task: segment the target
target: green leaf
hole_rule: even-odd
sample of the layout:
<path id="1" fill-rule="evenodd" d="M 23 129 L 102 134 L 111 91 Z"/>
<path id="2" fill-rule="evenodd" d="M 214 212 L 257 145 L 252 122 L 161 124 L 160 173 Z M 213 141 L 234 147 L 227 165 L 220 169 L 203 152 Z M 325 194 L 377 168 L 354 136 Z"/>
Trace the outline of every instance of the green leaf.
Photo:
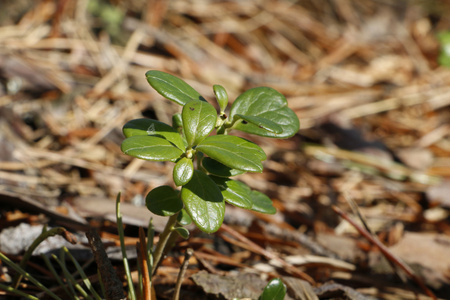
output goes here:
<path id="1" fill-rule="evenodd" d="M 182 209 L 183 205 L 182 201 L 179 197 L 178 192 L 171 187 L 166 185 L 155 188 L 148 193 L 146 197 L 146 205 L 149 210 L 153 213 L 157 215 L 164 216 L 171 216 L 178 212 Z"/>
<path id="2" fill-rule="evenodd" d="M 237 117 L 243 120 L 241 123 L 244 124 L 245 122 L 250 123 L 257 126 L 262 129 L 269 131 L 273 133 L 279 134 L 283 132 L 283 128 L 276 123 L 268 119 L 254 116 L 247 116 L 239 114 L 235 114 L 235 118 Z"/>
<path id="3" fill-rule="evenodd" d="M 202 161 L 202 164 L 206 171 L 213 175 L 221 177 L 225 177 L 227 178 L 233 176 L 239 175 L 245 173 L 245 171 L 230 168 L 219 162 L 209 157 L 205 157 Z"/>
<path id="4" fill-rule="evenodd" d="M 189 215 L 184 208 L 183 208 L 178 215 L 177 220 L 179 225 L 184 226 L 190 225 L 192 222 L 192 220 Z"/>
<path id="5" fill-rule="evenodd" d="M 446 30 L 448 31 L 439 32 L 437 36 L 440 46 L 440 51 L 438 59 L 438 63 L 443 66 L 448 67 L 450 67 L 450 31 Z"/>
<path id="6" fill-rule="evenodd" d="M 172 116 L 172 128 L 174 128 L 177 132 L 181 134 L 182 132 L 182 125 L 183 127 L 182 121 L 182 117 L 180 113 L 177 113 Z"/>
<path id="7" fill-rule="evenodd" d="M 248 121 L 249 123 L 238 121 L 232 128 L 249 133 L 266 137 L 283 138 L 287 138 L 292 136 L 298 132 L 300 124 L 297 116 L 287 105 L 287 101 L 285 97 L 274 89 L 266 87 L 258 87 L 246 91 L 235 100 L 231 107 L 230 114 L 230 118 L 232 121 L 237 114 L 247 116 L 265 119 L 280 126 L 283 129 L 281 133 L 272 132 L 260 127 Z M 266 122 L 263 124 L 271 124 Z"/>
<path id="8" fill-rule="evenodd" d="M 206 101 L 197 91 L 184 81 L 174 76 L 167 73 L 155 70 L 151 70 L 146 73 L 147 80 L 152 87 L 160 94 L 164 97 L 181 105 L 185 105 L 187 103 L 192 100 L 199 100 Z"/>
<path id="9" fill-rule="evenodd" d="M 208 136 L 213 129 L 216 123 L 217 115 L 215 108 L 209 103 L 197 100 L 193 100 L 188 103 L 183 107 L 182 114 L 183 127 L 185 136 L 189 146 L 195 146 Z"/>
<path id="10" fill-rule="evenodd" d="M 223 197 L 220 190 L 211 178 L 201 171 L 195 170 L 192 178 L 187 184 L 182 187 L 181 194 L 181 198 L 185 206 L 185 208 L 196 225 L 199 229 L 207 233 L 211 233 L 217 231 L 223 222 L 225 210 L 225 202 L 223 201 Z"/>
<path id="11" fill-rule="evenodd" d="M 230 168 L 250 172 L 262 172 L 263 168 L 261 161 L 266 159 L 266 156 L 263 150 L 257 145 L 249 141 L 239 137 L 228 135 L 215 135 L 213 136 L 208 136 L 203 142 L 198 145 L 196 149 L 208 155 L 208 156 Z"/>
<path id="12" fill-rule="evenodd" d="M 185 229 L 187 228 L 181 227 L 177 227 L 173 229 L 183 238 L 186 239 L 190 238 L 189 237 L 189 230 Z"/>
<path id="13" fill-rule="evenodd" d="M 285 297 L 287 289 L 283 282 L 282 282 L 280 278 L 274 278 L 267 284 L 263 291 L 263 292 L 259 298 L 259 300 L 283 300 Z"/>
<path id="14" fill-rule="evenodd" d="M 185 146 L 181 137 L 177 130 L 165 123 L 150 119 L 142 118 L 138 119 L 132 120 L 126 123 L 123 128 L 123 132 L 126 137 L 137 136 L 153 136 L 162 138 L 167 140 L 183 151 L 185 151 Z"/>
<path id="15" fill-rule="evenodd" d="M 223 196 L 224 200 L 233 205 L 242 208 L 247 209 L 251 209 L 253 205 L 252 200 L 250 196 L 251 190 L 245 183 L 238 181 L 220 177 L 214 176 L 209 176 L 217 185 L 221 191 Z"/>
<path id="16" fill-rule="evenodd" d="M 221 113 L 224 112 L 228 104 L 228 96 L 226 91 L 225 88 L 220 85 L 213 85 L 213 90 L 216 97 L 217 102 L 219 105 L 220 111 Z"/>
<path id="17" fill-rule="evenodd" d="M 274 208 L 272 202 L 272 201 L 269 197 L 262 193 L 258 191 L 252 190 L 250 194 L 251 200 L 252 198 L 253 206 L 250 208 L 254 211 L 267 214 L 275 214 L 276 212 L 275 206 Z"/>
<path id="18" fill-rule="evenodd" d="M 188 158 L 184 157 L 177 162 L 173 170 L 173 179 L 175 183 L 177 186 L 181 186 L 186 184 L 190 181 L 192 177 L 194 172 L 194 168 L 192 160 Z"/>
<path id="19" fill-rule="evenodd" d="M 183 151 L 176 147 L 171 143 L 165 139 L 157 137 L 151 136 L 144 136 L 138 135 L 127 138 L 122 142 L 121 149 L 125 154 L 142 159 L 146 160 L 155 161 L 174 161 L 182 155 Z"/>

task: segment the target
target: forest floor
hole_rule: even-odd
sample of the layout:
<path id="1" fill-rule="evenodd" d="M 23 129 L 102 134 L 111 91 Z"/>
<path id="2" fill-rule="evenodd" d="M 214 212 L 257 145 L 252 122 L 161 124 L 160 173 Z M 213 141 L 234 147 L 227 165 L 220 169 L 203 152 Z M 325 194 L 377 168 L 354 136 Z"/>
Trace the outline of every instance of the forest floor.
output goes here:
<path id="1" fill-rule="evenodd" d="M 45 224 L 64 227 L 78 237 L 79 261 L 84 263 L 92 259 L 83 234 L 91 227 L 98 228 L 107 249 L 116 250 L 118 242 L 114 211 L 116 194 L 121 191 L 127 245 L 136 245 L 139 227 L 147 228 L 151 213 L 143 206 L 147 192 L 163 183 L 171 185 L 172 163 L 157 163 L 130 158 L 121 152 L 122 127 L 127 121 L 145 116 L 171 124 L 171 115 L 181 108 L 158 95 L 146 81 L 145 72 L 152 69 L 167 72 L 182 78 L 211 102 L 214 98 L 212 84 L 220 84 L 226 88 L 231 100 L 247 89 L 258 86 L 269 86 L 281 92 L 300 119 L 301 129 L 294 137 L 284 140 L 248 137 L 262 146 L 268 156 L 263 173 L 241 175 L 236 178 L 269 196 L 278 211 L 273 217 L 227 207 L 225 227 L 212 236 L 193 229 L 189 240 L 180 240 L 172 253 L 165 258 L 153 280 L 157 299 L 170 299 L 186 248 L 195 249 L 181 288 L 181 299 L 211 299 L 256 298 L 269 279 L 281 276 L 287 287 L 289 299 L 450 299 L 450 69 L 443 66 L 450 42 L 444 47 L 439 34 L 450 29 L 450 4 L 446 1 L 351 0 L 347 1 L 309 0 L 298 1 L 278 0 L 219 1 L 205 0 L 131 0 L 58 0 L 7 0 L 0 3 L 0 251 L 16 262 Z M 58 285 L 36 256 L 26 268 L 52 287 Z M 12 271 L 4 266 L 0 270 L 0 283 L 7 283 Z M 56 251 L 62 244 L 56 242 L 45 245 L 41 252 Z M 39 295 L 33 285 L 25 281 L 20 290 Z M 163 220 L 153 216 L 156 233 L 161 231 Z M 93 281 L 97 280 L 95 268 L 87 268 Z M 0 288 L 0 299 L 14 298 Z M 357 226 L 351 225 L 345 218 L 356 221 Z M 119 271 L 120 261 L 112 260 Z"/>

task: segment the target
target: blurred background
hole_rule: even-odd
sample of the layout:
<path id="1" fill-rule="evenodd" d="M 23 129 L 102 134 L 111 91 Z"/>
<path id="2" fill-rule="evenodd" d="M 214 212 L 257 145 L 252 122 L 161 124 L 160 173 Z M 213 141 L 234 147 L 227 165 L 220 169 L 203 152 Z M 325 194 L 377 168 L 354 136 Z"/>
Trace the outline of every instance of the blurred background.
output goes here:
<path id="1" fill-rule="evenodd" d="M 171 182 L 172 164 L 147 162 L 127 157 L 121 153 L 122 127 L 127 121 L 144 116 L 170 123 L 172 114 L 181 108 L 158 95 L 146 82 L 145 72 L 154 68 L 181 77 L 213 104 L 213 84 L 223 84 L 232 100 L 248 88 L 269 85 L 285 95 L 291 108 L 297 113 L 302 127 L 298 135 L 287 140 L 248 137 L 261 145 L 268 154 L 264 174 L 243 174 L 239 179 L 270 196 L 280 213 L 264 222 L 286 223 L 294 230 L 317 236 L 321 234 L 342 234 L 351 232 L 332 210 L 331 204 L 350 212 L 347 197 L 355 201 L 387 245 L 395 245 L 409 232 L 449 235 L 450 175 L 450 2 L 443 0 L 278 0 L 221 1 L 217 0 L 109 0 L 2 0 L 0 4 L 0 191 L 2 204 L 12 207 L 20 201 L 36 202 L 59 214 L 101 214 L 121 190 L 125 202 L 143 206 L 145 194 L 154 187 Z M 448 287 L 449 255 L 428 265 Z M 226 222 L 239 222 L 228 215 Z M 244 219 L 263 218 L 245 215 Z"/>

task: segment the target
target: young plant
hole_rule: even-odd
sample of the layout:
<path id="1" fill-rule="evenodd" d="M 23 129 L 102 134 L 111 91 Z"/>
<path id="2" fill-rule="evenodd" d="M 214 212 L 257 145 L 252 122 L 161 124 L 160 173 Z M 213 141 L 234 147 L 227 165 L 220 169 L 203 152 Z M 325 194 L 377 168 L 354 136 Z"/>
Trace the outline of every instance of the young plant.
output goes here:
<path id="1" fill-rule="evenodd" d="M 263 168 L 262 162 L 266 159 L 265 153 L 258 145 L 244 138 L 228 135 L 233 129 L 265 137 L 278 138 L 289 138 L 299 131 L 299 121 L 296 115 L 287 105 L 286 98 L 274 89 L 267 87 L 259 87 L 248 90 L 239 96 L 233 103 L 228 114 L 225 111 L 228 105 L 228 97 L 224 87 L 215 84 L 213 88 L 220 111 L 217 113 L 215 107 L 207 102 L 197 91 L 181 79 L 161 71 L 151 70 L 145 74 L 150 85 L 162 96 L 182 106 L 182 113 L 173 115 L 173 126 L 151 119 L 135 119 L 125 124 L 122 131 L 126 137 L 121 146 L 122 151 L 128 155 L 149 161 L 170 161 L 175 163 L 173 170 L 173 182 L 182 189 L 180 191 L 167 185 L 158 187 L 149 192 L 146 198 L 147 209 L 158 215 L 171 217 L 172 231 L 176 231 L 186 238 L 189 234 L 180 225 L 187 219 L 191 219 L 199 229 L 207 233 L 212 233 L 218 230 L 223 222 L 225 211 L 225 202 L 238 207 L 269 214 L 276 212 L 269 197 L 260 192 L 252 190 L 245 184 L 230 177 L 248 172 L 262 172 Z M 216 135 L 210 135 L 215 130 Z"/>

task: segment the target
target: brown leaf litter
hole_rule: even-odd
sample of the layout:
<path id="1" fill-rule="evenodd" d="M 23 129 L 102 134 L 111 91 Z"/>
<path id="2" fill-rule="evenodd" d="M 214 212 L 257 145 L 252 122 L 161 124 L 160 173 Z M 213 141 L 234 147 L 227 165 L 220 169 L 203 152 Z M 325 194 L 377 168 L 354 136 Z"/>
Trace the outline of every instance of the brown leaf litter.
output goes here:
<path id="1" fill-rule="evenodd" d="M 270 278 L 282 276 L 291 299 L 418 299 L 426 299 L 423 289 L 394 270 L 375 245 L 362 237 L 331 208 L 335 205 L 347 215 L 354 216 L 347 199 L 355 202 L 373 234 L 387 249 L 409 266 L 437 297 L 444 298 L 450 294 L 448 237 L 450 233 L 448 191 L 450 171 L 450 70 L 438 65 L 439 44 L 435 34 L 449 28 L 450 5 L 445 1 L 328 1 L 324 0 L 286 1 L 190 1 L 25 0 L 1 2 L 0 11 L 0 232 L 23 223 L 61 225 L 72 231 L 86 232 L 89 225 L 98 227 L 106 245 L 116 245 L 113 199 L 120 190 L 126 202 L 123 206 L 127 237 L 134 241 L 138 238 L 136 226 L 147 227 L 149 214 L 142 206 L 146 193 L 154 187 L 171 182 L 172 165 L 138 160 L 123 155 L 119 147 L 122 140 L 121 127 L 126 121 L 144 116 L 171 123 L 170 117 L 180 107 L 160 97 L 146 82 L 144 74 L 150 69 L 165 71 L 183 78 L 209 100 L 213 100 L 212 84 L 223 84 L 232 99 L 250 87 L 269 86 L 283 93 L 301 121 L 301 130 L 294 138 L 282 141 L 246 136 L 261 145 L 268 154 L 264 174 L 243 174 L 237 178 L 271 197 L 279 213 L 269 217 L 247 211 L 228 209 L 224 229 L 210 237 L 193 230 L 190 240 L 179 242 L 174 252 L 164 260 L 153 281 L 158 299 L 170 298 L 185 248 L 195 249 L 179 296 L 183 299 L 236 296 L 228 293 L 242 281 L 259 290 L 252 294 L 237 296 L 254 298 Z M 116 22 L 95 10 L 94 3 L 114 13 Z M 199 281 L 199 275 L 217 283 L 217 290 Z M 154 220 L 158 232 L 163 223 Z M 30 272 L 42 272 L 31 266 Z"/>

